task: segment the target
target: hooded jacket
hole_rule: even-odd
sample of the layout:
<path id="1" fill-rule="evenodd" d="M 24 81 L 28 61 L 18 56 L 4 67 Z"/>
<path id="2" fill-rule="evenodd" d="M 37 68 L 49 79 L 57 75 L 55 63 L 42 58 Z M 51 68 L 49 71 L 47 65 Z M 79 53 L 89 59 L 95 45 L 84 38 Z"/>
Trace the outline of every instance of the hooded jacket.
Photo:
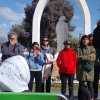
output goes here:
<path id="1" fill-rule="evenodd" d="M 77 60 L 75 51 L 71 48 L 65 48 L 59 53 L 56 63 L 57 61 L 57 64 L 59 68 L 59 73 L 63 73 L 71 75 L 74 75 L 76 71 L 76 64 Z"/>

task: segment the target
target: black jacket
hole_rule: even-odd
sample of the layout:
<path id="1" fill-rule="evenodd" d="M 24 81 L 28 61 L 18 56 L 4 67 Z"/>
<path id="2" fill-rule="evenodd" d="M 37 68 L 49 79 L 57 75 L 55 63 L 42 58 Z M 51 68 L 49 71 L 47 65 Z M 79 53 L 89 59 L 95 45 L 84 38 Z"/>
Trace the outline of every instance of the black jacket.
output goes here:
<path id="1" fill-rule="evenodd" d="M 1 47 L 2 57 L 2 61 L 3 61 L 9 57 L 15 56 L 18 55 L 22 55 L 23 53 L 23 48 L 24 50 L 23 46 L 18 43 L 16 43 L 13 49 L 14 50 L 10 50 L 10 45 L 9 47 L 10 43 L 8 42 L 4 43 L 3 43 Z"/>
<path id="2" fill-rule="evenodd" d="M 94 46 L 96 49 L 100 49 L 100 25 L 96 27 L 93 33 L 94 33 L 93 36 L 94 40 L 93 41 Z"/>

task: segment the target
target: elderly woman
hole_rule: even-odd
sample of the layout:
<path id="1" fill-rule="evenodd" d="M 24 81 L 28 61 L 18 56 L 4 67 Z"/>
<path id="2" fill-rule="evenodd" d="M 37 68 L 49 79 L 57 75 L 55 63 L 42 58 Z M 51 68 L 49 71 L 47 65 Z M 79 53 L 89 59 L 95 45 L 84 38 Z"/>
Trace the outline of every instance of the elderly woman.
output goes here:
<path id="1" fill-rule="evenodd" d="M 77 77 L 79 81 L 79 89 L 78 96 L 78 100 L 89 100 L 93 99 L 93 94 L 94 96 L 93 92 L 93 88 L 94 72 L 94 65 L 96 57 L 96 52 L 94 48 L 94 47 L 89 45 L 89 37 L 86 35 L 84 35 L 81 39 L 80 43 L 80 47 L 78 53 L 78 64 L 79 64 L 77 72 Z"/>

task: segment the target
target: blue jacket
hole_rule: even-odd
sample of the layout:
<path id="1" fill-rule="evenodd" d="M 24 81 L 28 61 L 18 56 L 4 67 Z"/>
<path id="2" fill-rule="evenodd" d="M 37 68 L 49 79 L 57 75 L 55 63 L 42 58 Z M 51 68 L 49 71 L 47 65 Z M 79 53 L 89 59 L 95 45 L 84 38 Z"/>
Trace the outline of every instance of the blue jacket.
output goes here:
<path id="1" fill-rule="evenodd" d="M 41 71 L 42 69 L 42 67 L 44 63 L 44 58 L 42 57 L 44 57 L 42 53 L 41 52 L 38 56 L 34 56 L 34 54 L 32 53 L 29 54 L 29 53 L 25 55 L 29 65 L 31 71 Z"/>
<path id="2" fill-rule="evenodd" d="M 43 52 L 44 60 L 46 59 L 46 53 L 49 53 L 53 55 L 53 51 L 51 47 L 50 49 L 49 45 L 47 48 L 43 47 L 41 49 L 42 54 Z"/>

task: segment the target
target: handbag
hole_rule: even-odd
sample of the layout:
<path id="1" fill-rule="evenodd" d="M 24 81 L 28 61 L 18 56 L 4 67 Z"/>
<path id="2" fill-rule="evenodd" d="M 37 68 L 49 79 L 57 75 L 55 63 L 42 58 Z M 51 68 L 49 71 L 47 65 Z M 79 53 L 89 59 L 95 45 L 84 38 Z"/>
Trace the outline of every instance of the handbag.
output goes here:
<path id="1" fill-rule="evenodd" d="M 82 64 L 84 70 L 88 72 L 90 72 L 93 68 L 93 62 L 85 60 L 84 60 Z"/>

